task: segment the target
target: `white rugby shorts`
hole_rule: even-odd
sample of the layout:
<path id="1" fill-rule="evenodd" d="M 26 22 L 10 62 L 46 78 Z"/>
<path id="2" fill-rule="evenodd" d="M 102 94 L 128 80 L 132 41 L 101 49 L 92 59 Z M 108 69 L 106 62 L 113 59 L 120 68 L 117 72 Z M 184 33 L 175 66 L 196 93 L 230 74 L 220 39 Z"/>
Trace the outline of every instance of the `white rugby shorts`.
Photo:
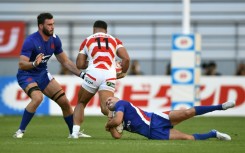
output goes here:
<path id="1" fill-rule="evenodd" d="M 86 76 L 85 74 L 84 80 L 82 83 L 82 87 L 87 90 L 87 91 L 91 93 L 95 93 L 100 90 L 108 90 L 114 92 L 115 92 L 116 78 L 116 74 L 115 70 L 107 70 L 95 68 L 94 69 L 90 69 L 86 71 Z"/>

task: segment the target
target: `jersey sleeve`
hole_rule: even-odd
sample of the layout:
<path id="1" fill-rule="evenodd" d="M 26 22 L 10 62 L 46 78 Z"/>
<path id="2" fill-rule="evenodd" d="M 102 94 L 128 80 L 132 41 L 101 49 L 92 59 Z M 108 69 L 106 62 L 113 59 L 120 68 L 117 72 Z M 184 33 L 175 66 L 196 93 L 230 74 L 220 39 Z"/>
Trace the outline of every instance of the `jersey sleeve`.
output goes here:
<path id="1" fill-rule="evenodd" d="M 87 49 L 86 45 L 87 39 L 85 39 L 80 46 L 79 51 L 79 53 L 86 54 L 87 56 Z"/>
<path id="2" fill-rule="evenodd" d="M 62 45 L 60 38 L 59 39 L 58 35 L 54 35 L 53 39 L 54 38 L 55 51 L 54 52 L 55 55 L 62 53 L 60 52 L 63 52 Z"/>
<path id="3" fill-rule="evenodd" d="M 117 51 L 120 47 L 124 47 L 121 41 L 117 38 L 115 38 L 117 43 L 116 49 Z"/>
<path id="4" fill-rule="evenodd" d="M 26 56 L 30 58 L 32 53 L 35 49 L 35 46 L 33 42 L 30 38 L 27 38 L 27 40 L 26 38 L 22 47 L 21 54 L 22 55 Z"/>
<path id="5" fill-rule="evenodd" d="M 116 112 L 120 111 L 124 113 L 125 109 L 125 105 L 126 106 L 124 101 L 121 100 L 117 102 L 115 106 L 115 110 Z"/>

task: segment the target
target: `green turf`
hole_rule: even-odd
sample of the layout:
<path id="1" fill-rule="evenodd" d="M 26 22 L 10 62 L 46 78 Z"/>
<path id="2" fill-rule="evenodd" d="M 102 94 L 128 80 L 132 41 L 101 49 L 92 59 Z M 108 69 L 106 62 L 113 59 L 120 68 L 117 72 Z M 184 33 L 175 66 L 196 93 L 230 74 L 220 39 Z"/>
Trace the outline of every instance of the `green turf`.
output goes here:
<path id="1" fill-rule="evenodd" d="M 77 152 L 82 153 L 106 153 L 110 152 L 115 153 L 180 153 L 245 153 L 245 117 L 197 117 L 184 122 L 175 127 L 184 132 L 192 134 L 197 132 L 200 133 L 206 132 L 212 129 L 216 129 L 220 131 L 228 133 L 232 137 L 232 141 L 219 141 L 215 139 L 211 139 L 203 141 L 184 141 L 180 140 L 170 141 L 150 140 L 138 135 L 125 132 L 122 139 L 118 140 L 114 140 L 109 133 L 104 130 L 104 125 L 106 121 L 106 117 L 94 117 L 90 116 L 86 117 L 84 124 L 82 126 L 85 130 L 86 133 L 92 135 L 92 138 L 86 138 L 75 140 L 71 139 L 67 139 L 68 134 L 68 130 L 62 117 L 52 117 L 48 116 L 44 117 L 34 117 L 27 129 L 24 138 L 20 139 L 16 139 L 12 138 L 13 133 L 17 130 L 21 117 L 19 116 L 4 116 L 0 118 L 0 153 L 73 153 Z"/>

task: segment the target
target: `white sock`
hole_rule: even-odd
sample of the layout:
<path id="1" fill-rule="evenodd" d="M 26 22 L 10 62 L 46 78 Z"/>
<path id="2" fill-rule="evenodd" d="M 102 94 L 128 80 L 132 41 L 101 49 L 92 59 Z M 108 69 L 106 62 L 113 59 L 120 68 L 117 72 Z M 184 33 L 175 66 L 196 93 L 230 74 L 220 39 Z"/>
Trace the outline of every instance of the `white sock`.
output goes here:
<path id="1" fill-rule="evenodd" d="M 80 130 L 80 126 L 78 125 L 73 125 L 73 130 L 71 131 L 73 131 L 72 135 L 78 135 L 78 134 Z"/>

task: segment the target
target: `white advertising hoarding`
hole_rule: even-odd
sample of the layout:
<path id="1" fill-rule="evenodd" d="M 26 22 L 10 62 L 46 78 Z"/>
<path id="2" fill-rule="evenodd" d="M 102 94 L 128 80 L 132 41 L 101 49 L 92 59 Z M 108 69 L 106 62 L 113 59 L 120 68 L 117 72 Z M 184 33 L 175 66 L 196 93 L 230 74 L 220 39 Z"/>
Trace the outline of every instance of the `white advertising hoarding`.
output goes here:
<path id="1" fill-rule="evenodd" d="M 171 78 L 164 76 L 127 76 L 124 78 L 117 81 L 117 87 L 115 95 L 121 99 L 127 100 L 139 107 L 145 110 L 152 111 L 165 111 L 170 109 L 171 103 Z M 200 97 L 201 101 L 200 105 L 213 105 L 220 104 L 229 99 L 235 99 L 237 103 L 235 108 L 230 109 L 226 111 L 218 111 L 209 113 L 205 115 L 220 116 L 245 116 L 245 77 L 231 77 L 219 76 L 217 77 L 202 77 L 201 80 Z M 0 115 L 21 115 L 26 105 L 31 101 L 28 97 L 18 85 L 15 77 L 0 77 Z M 72 106 L 75 107 L 77 100 L 77 95 L 80 88 L 81 81 L 83 80 L 75 76 L 54 76 L 56 79 L 62 86 Z M 57 104 L 45 97 L 42 103 L 39 107 L 36 114 L 39 115 L 62 115 L 61 111 Z M 98 95 L 96 95 L 88 104 L 84 115 L 102 115 L 101 111 L 100 111 Z"/>
<path id="2" fill-rule="evenodd" d="M 171 78 L 162 76 L 127 76 L 127 77 L 117 81 L 117 87 L 115 95 L 121 99 L 127 100 L 131 102 L 137 106 L 145 110 L 152 111 L 165 111 L 171 108 L 170 104 L 171 100 L 171 85 L 170 87 Z M 207 114 L 217 116 L 221 115 L 230 116 L 245 116 L 245 84 L 241 84 L 245 81 L 245 77 L 202 77 L 201 82 L 201 96 L 200 94 L 201 101 L 200 105 L 213 105 L 220 104 L 224 102 L 229 99 L 234 99 L 237 101 L 237 105 L 235 108 L 225 111 L 218 111 Z M 74 107 L 77 99 L 77 94 L 80 84 L 82 80 L 76 77 L 74 78 L 57 76 L 56 79 L 66 88 L 65 92 Z M 99 99 L 97 94 L 90 102 L 87 106 L 86 111 L 85 110 L 86 115 L 101 115 L 99 104 Z M 50 103 L 52 108 L 49 114 L 58 115 L 62 113 L 59 111 L 59 107 L 54 103 Z"/>

